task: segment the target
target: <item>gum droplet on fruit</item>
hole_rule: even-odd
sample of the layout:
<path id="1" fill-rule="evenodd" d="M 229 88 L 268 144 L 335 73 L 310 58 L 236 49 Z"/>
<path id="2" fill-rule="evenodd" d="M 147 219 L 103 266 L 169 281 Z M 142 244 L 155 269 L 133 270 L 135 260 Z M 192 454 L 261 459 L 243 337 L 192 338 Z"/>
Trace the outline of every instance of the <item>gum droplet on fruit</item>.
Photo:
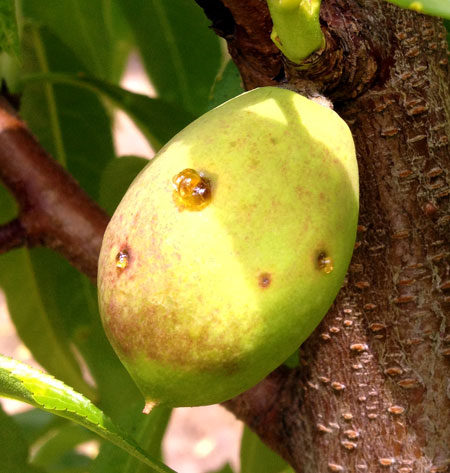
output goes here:
<path id="1" fill-rule="evenodd" d="M 175 175 L 172 180 L 175 188 L 173 195 L 174 200 L 180 211 L 185 210 L 198 211 L 203 209 L 211 202 L 211 185 L 210 180 L 203 176 L 193 169 L 184 169 L 184 170 Z"/>
<path id="2" fill-rule="evenodd" d="M 322 252 L 322 253 L 319 254 L 318 261 L 318 265 L 319 269 L 323 271 L 326 274 L 330 274 L 334 269 L 334 265 L 333 261 L 331 257 Z"/>
<path id="3" fill-rule="evenodd" d="M 116 256 L 116 265 L 117 269 L 122 270 L 123 270 L 128 266 L 129 260 L 129 255 L 128 251 L 126 249 L 119 251 L 119 252 Z"/>

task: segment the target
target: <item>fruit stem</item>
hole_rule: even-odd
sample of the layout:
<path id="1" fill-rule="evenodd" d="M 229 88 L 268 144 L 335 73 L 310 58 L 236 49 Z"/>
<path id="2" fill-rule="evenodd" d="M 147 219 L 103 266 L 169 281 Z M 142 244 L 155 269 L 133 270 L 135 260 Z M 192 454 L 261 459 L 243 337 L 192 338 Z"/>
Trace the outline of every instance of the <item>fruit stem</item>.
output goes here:
<path id="1" fill-rule="evenodd" d="M 297 64 L 309 56 L 315 51 L 323 47 L 325 41 L 320 27 L 319 16 L 321 0 L 267 0 L 267 2 L 273 23 L 273 27 L 271 39 L 288 59 Z"/>

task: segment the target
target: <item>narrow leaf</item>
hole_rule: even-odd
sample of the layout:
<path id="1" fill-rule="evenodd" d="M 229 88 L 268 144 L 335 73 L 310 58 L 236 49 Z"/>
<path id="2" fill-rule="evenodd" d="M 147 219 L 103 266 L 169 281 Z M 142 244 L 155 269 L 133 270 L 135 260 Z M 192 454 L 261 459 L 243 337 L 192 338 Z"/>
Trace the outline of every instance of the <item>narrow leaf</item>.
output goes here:
<path id="1" fill-rule="evenodd" d="M 183 108 L 197 116 L 203 112 L 207 104 L 210 89 L 221 63 L 221 53 L 219 39 L 209 27 L 208 21 L 200 7 L 190 0 L 136 0 L 131 3 L 126 0 L 120 0 L 123 11 L 135 35 L 138 48 L 148 74 L 160 97 L 174 104 L 181 104 Z"/>
<path id="2" fill-rule="evenodd" d="M 59 0 L 24 0 L 22 9 L 25 20 L 31 21 L 47 28 L 61 42 L 74 52 L 78 62 L 83 63 L 83 70 L 87 70 L 99 77 L 108 78 L 115 76 L 117 71 L 112 72 L 115 60 L 114 56 L 117 51 L 116 42 L 124 39 L 122 34 L 127 34 L 123 26 L 117 27 L 120 20 L 115 3 L 110 0 L 67 0 L 63 1 Z"/>
<path id="3" fill-rule="evenodd" d="M 40 81 L 31 83 L 25 83 L 24 92 L 22 96 L 20 113 L 38 139 L 41 145 L 74 176 L 81 186 L 93 199 L 97 199 L 98 183 L 101 173 L 107 162 L 115 156 L 111 127 L 111 120 L 101 100 L 93 94 L 83 89 L 70 87 L 66 85 Z M 47 29 L 43 27 L 28 26 L 24 28 L 23 39 L 24 76 L 31 74 L 49 74 L 56 70 L 61 73 L 74 75 L 86 71 L 71 50 Z"/>
<path id="4" fill-rule="evenodd" d="M 15 360 L 0 355 L 0 395 L 18 400 L 71 420 L 83 426 L 126 451 L 159 473 L 173 473 L 172 469 L 147 455 L 142 448 L 124 433 L 99 409 L 86 398 L 55 378 Z"/>
<path id="5" fill-rule="evenodd" d="M 208 109 L 211 109 L 240 94 L 244 92 L 241 77 L 238 69 L 233 61 L 229 60 L 224 69 L 216 78 L 211 94 L 210 101 L 208 105 Z"/>
<path id="6" fill-rule="evenodd" d="M 142 416 L 142 404 L 129 406 L 127 410 L 122 413 L 121 424 L 129 431 L 133 431 L 138 442 L 145 450 L 149 454 L 154 458 L 159 460 L 162 458 L 161 447 L 162 440 L 171 414 L 171 409 L 160 407 L 154 408 L 148 416 Z M 146 473 L 151 471 L 145 464 L 138 464 L 136 459 L 128 455 L 122 450 L 109 443 L 103 443 L 99 454 L 95 460 L 89 473 Z"/>
<path id="7" fill-rule="evenodd" d="M 449 46 L 450 48 L 450 20 L 444 20 L 444 26 L 446 27 L 447 35 L 447 43 Z"/>
<path id="8" fill-rule="evenodd" d="M 220 470 L 217 470 L 213 472 L 208 472 L 211 473 L 235 473 L 234 471 L 228 463 L 227 464 L 223 466 Z"/>
<path id="9" fill-rule="evenodd" d="M 81 426 L 72 423 L 68 423 L 49 433 L 44 442 L 40 444 L 33 457 L 32 464 L 43 468 L 47 468 L 54 471 L 56 465 L 67 463 L 77 462 L 89 460 L 85 465 L 90 462 L 90 459 L 72 455 L 69 453 L 75 453 L 74 448 L 81 444 L 89 441 L 97 437 L 92 432 Z"/>
<path id="10" fill-rule="evenodd" d="M 54 323 L 42 299 L 34 268 L 31 262 L 30 251 L 26 249 L 19 249 L 0 255 L 0 284 L 6 295 L 9 310 L 19 336 L 25 344 L 31 350 L 36 361 L 48 370 L 72 385 L 82 392 L 90 396 L 94 396 L 93 390 L 84 380 L 77 361 L 68 346 L 67 335 L 59 324 Z M 15 203 L 4 188 L 0 185 L 0 215 L 6 219 L 15 216 Z"/>
<path id="11" fill-rule="evenodd" d="M 400 7 L 413 10 L 422 13 L 436 16 L 440 16 L 444 18 L 450 19 L 450 0 L 388 0 L 389 2 L 394 4 Z"/>
<path id="12" fill-rule="evenodd" d="M 155 151 L 159 150 L 169 139 L 193 120 L 194 116 L 178 106 L 159 99 L 135 93 L 101 80 L 81 74 L 75 75 L 69 75 L 51 73 L 47 74 L 30 75 L 24 79 L 29 83 L 40 81 L 46 81 L 47 83 L 66 84 L 90 90 L 111 101 L 113 105 L 121 109 L 129 115 L 147 139 Z"/>
<path id="13" fill-rule="evenodd" d="M 29 473 L 34 472 L 28 464 L 27 459 L 29 455 L 27 442 L 23 436 L 20 428 L 13 419 L 4 412 L 0 407 L 0 469 L 2 472 L 13 473 Z"/>
<path id="14" fill-rule="evenodd" d="M 142 158 L 131 156 L 124 156 L 117 159 L 112 160 L 105 169 L 100 182 L 99 203 L 108 213 L 112 214 L 122 198 L 131 183 L 137 175 L 150 161 Z"/>
<path id="15" fill-rule="evenodd" d="M 15 10 L 15 4 L 14 0 L 0 0 L 0 49 L 2 49 L 9 54 L 17 57 L 19 53 L 19 44 L 18 31 Z"/>
<path id="16" fill-rule="evenodd" d="M 33 408 L 16 414 L 13 416 L 14 420 L 21 429 L 25 438 L 30 445 L 34 443 L 46 435 L 50 431 L 63 426 L 70 422 L 66 419 L 55 416 L 41 409 Z"/>
<path id="17" fill-rule="evenodd" d="M 285 461 L 263 443 L 256 434 L 255 434 L 247 427 L 245 426 L 241 446 L 241 468 L 240 473 L 251 473 L 264 471 L 264 473 L 294 473 L 293 471 Z"/>

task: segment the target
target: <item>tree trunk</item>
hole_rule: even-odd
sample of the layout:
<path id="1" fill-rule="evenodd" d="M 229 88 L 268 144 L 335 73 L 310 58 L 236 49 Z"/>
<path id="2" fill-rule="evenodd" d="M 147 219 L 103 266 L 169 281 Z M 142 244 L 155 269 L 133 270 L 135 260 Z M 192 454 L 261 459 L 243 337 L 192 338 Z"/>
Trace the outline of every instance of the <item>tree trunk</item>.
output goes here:
<path id="1" fill-rule="evenodd" d="M 380 0 L 322 0 L 321 19 L 327 44 L 324 50 L 314 54 L 299 67 L 284 60 L 269 38 L 271 23 L 264 0 L 197 0 L 213 23 L 214 30 L 225 38 L 247 89 L 267 85 L 285 85 L 310 96 L 325 95 L 352 129 L 359 161 L 361 204 L 357 243 L 347 279 L 334 305 L 322 323 L 301 348 L 301 366 L 293 371 L 282 367 L 253 389 L 225 404 L 299 472 L 444 472 L 450 468 L 450 330 L 448 323 L 450 303 L 449 174 L 450 98 L 446 32 L 440 20 L 397 8 Z"/>

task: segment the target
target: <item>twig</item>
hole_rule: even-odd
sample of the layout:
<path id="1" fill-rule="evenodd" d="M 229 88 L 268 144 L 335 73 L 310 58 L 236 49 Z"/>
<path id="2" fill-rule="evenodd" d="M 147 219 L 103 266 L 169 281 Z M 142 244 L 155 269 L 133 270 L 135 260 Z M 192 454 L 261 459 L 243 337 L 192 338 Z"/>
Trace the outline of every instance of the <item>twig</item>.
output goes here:
<path id="1" fill-rule="evenodd" d="M 27 237 L 26 231 L 23 227 L 21 223 L 20 219 L 15 219 L 0 226 L 0 254 L 8 251 L 12 249 L 20 247 L 25 245 Z"/>
<path id="2" fill-rule="evenodd" d="M 23 123 L 15 114 L 6 100 L 0 99 L 0 178 L 16 199 L 19 205 L 19 218 L 3 227 L 1 248 L 6 249 L 23 245 L 31 246 L 42 245 L 58 251 L 76 267 L 94 280 L 97 272 L 97 262 L 103 234 L 109 218 L 103 210 L 87 196 L 77 183 L 60 165 L 45 152 Z"/>

